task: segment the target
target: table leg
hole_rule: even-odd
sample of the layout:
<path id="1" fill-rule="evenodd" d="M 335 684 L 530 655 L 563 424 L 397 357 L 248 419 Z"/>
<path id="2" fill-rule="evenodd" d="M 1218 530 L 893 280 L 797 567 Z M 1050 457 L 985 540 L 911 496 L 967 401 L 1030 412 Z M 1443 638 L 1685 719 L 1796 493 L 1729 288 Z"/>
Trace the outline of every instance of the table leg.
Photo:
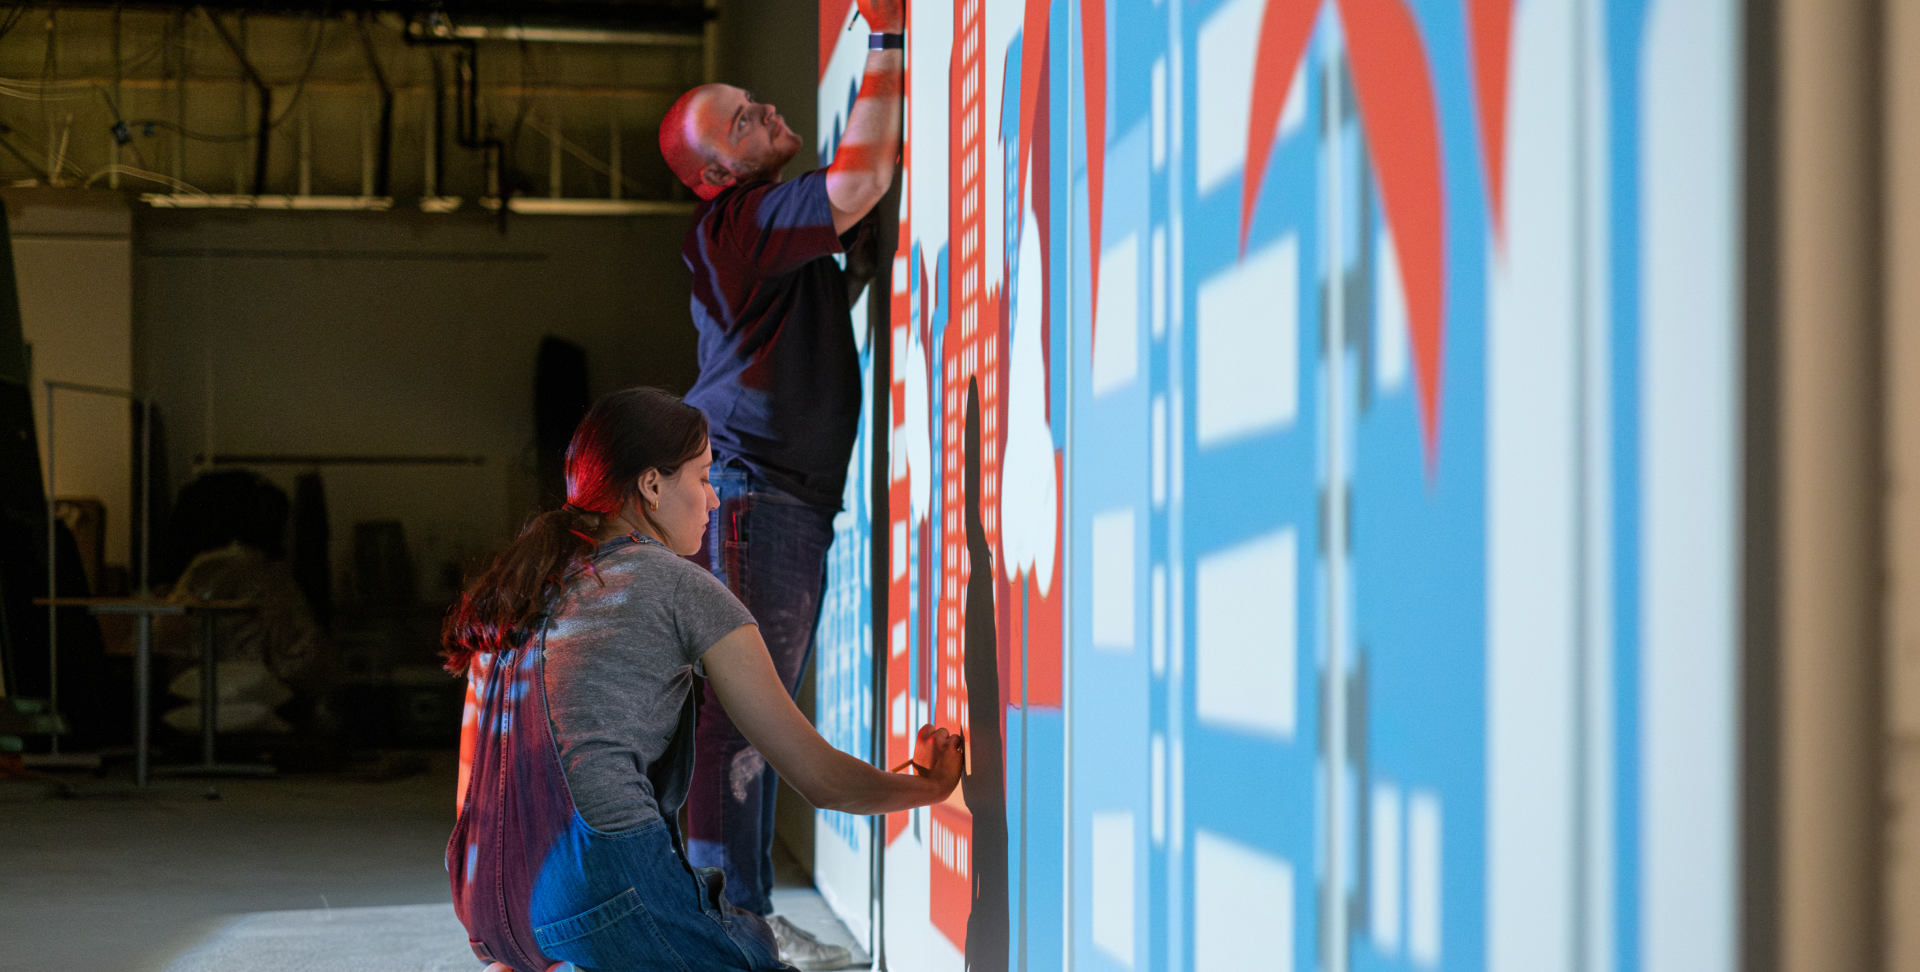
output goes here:
<path id="1" fill-rule="evenodd" d="M 214 648 L 215 618 L 212 612 L 202 613 L 202 645 L 201 656 L 202 668 L 201 719 L 204 767 L 210 768 L 215 765 L 217 688 L 216 683 L 216 662 Z"/>
<path id="2" fill-rule="evenodd" d="M 150 721 L 151 638 L 153 614 L 144 612 L 139 615 L 135 676 L 136 710 L 135 785 L 143 788 L 148 783 L 149 763 Z"/>

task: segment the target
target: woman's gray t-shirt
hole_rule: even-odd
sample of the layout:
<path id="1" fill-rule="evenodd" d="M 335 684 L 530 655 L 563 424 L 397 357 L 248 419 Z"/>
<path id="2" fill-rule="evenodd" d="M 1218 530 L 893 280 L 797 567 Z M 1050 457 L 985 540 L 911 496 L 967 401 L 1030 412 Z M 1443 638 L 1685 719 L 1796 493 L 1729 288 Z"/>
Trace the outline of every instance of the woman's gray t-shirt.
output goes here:
<path id="1" fill-rule="evenodd" d="M 606 543 L 591 569 L 575 572 L 552 605 L 545 631 L 544 684 L 560 762 L 577 810 L 589 827 L 608 833 L 629 830 L 678 811 L 686 797 L 692 769 L 694 745 L 693 674 L 705 675 L 700 658 L 718 640 L 754 619 L 737 598 L 713 575 L 656 543 L 618 540 Z"/>

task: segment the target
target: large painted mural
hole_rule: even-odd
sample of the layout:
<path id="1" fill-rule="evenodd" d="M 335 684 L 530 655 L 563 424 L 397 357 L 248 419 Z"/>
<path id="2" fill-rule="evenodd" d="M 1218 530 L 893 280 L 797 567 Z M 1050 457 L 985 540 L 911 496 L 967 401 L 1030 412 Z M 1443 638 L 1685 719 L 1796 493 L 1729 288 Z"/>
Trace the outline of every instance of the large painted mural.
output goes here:
<path id="1" fill-rule="evenodd" d="M 820 633 L 820 725 L 836 745 L 891 767 L 928 721 L 967 732 L 968 776 L 948 804 L 872 821 L 823 812 L 816 856 L 820 888 L 890 970 L 1730 970 L 1735 967 L 1738 401 L 1738 9 L 1726 0 L 923 0 L 911 6 L 900 236 L 883 302 L 887 364 L 853 463 Z M 859 81 L 867 31 L 850 0 L 820 0 L 820 148 L 830 158 Z M 876 539 L 889 551 L 882 590 L 868 560 Z M 872 435 L 885 436 L 885 468 L 870 462 Z"/>

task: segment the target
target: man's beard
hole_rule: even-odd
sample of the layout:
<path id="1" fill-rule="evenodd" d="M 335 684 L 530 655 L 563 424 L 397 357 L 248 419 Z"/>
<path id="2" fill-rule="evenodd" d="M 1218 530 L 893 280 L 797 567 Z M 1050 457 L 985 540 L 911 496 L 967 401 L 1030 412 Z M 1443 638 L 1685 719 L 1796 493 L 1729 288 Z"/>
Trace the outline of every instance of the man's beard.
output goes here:
<path id="1" fill-rule="evenodd" d="M 771 181 L 778 180 L 785 165 L 797 155 L 799 146 L 796 145 L 794 151 L 782 153 L 777 150 L 757 159 L 751 160 L 741 160 L 732 170 L 738 182 L 745 182 L 766 180 Z"/>

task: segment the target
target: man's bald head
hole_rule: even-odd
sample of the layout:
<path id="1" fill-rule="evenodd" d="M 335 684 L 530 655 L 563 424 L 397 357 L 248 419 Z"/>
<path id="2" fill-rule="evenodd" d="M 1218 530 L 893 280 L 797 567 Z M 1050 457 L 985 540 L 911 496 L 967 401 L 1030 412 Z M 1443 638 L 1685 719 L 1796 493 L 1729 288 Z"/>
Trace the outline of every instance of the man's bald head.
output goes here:
<path id="1" fill-rule="evenodd" d="M 662 120 L 659 131 L 659 142 L 663 157 L 676 177 L 689 187 L 698 191 L 702 183 L 701 171 L 712 161 L 710 154 L 703 149 L 691 135 L 689 125 L 692 106 L 704 93 L 718 86 L 709 84 L 696 87 L 686 92 L 675 101 Z"/>
<path id="2" fill-rule="evenodd" d="M 670 107 L 661 124 L 659 138 L 663 157 L 676 176 L 702 198 L 711 198 L 732 184 L 760 179 L 778 179 L 781 168 L 797 154 L 801 142 L 772 106 L 756 102 L 748 92 L 728 84 L 704 84 L 685 93 Z"/>

